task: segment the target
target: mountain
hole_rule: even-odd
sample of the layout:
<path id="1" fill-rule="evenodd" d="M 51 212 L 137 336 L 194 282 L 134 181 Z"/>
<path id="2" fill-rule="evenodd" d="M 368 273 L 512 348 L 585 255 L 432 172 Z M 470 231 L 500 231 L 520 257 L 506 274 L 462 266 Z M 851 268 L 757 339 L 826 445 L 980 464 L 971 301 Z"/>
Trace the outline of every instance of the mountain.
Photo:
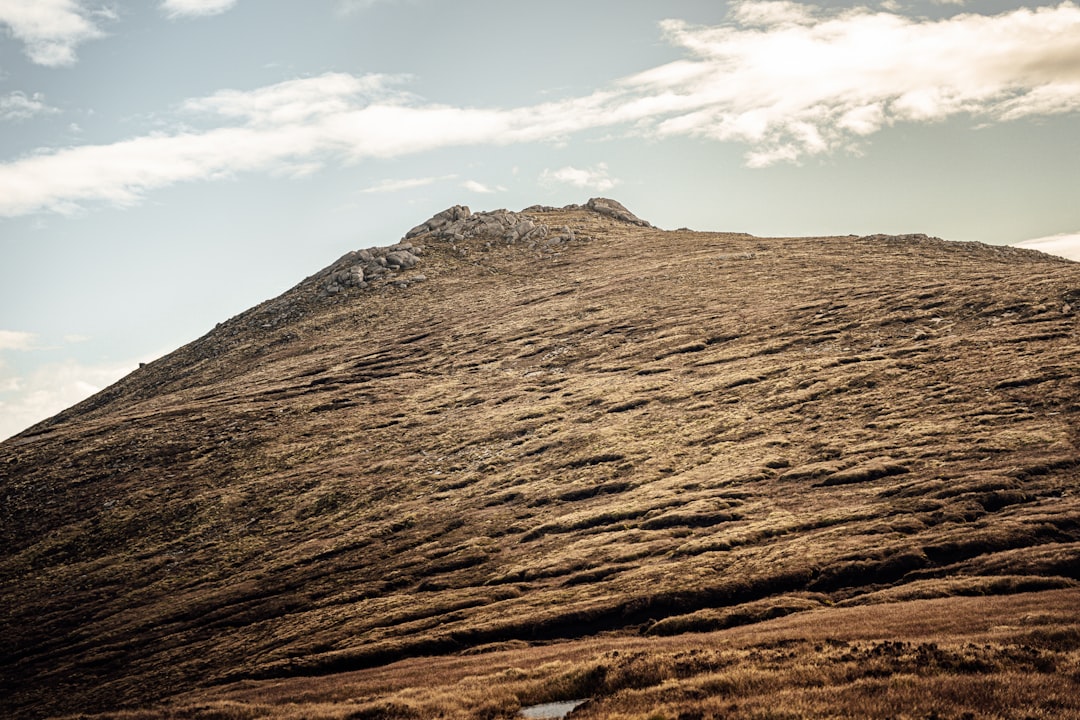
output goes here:
<path id="1" fill-rule="evenodd" d="M 783 238 L 655 228 L 613 200 L 595 199 L 583 206 L 474 213 L 459 205 L 410 230 L 399 243 L 353 253 L 73 408 L 0 444 L 0 715 L 19 718 L 101 713 L 103 718 L 498 718 L 540 702 L 583 699 L 574 718 L 1080 717 L 1080 265 L 1029 250 L 944 241 L 922 235 Z"/>

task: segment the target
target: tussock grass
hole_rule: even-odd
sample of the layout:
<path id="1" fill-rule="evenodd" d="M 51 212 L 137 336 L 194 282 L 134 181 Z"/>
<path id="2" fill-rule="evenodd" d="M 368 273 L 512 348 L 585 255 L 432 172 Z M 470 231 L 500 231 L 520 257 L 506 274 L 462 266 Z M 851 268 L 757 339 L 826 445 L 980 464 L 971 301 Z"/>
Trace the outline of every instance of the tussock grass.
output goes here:
<path id="1" fill-rule="evenodd" d="M 479 656 L 409 660 L 380 668 L 320 678 L 296 678 L 275 683 L 243 683 L 210 692 L 209 697 L 162 710 L 95 716 L 95 720 L 162 720 L 175 717 L 355 718 L 511 718 L 524 705 L 588 697 L 574 717 L 597 718 L 699 717 L 790 718 L 925 717 L 1064 718 L 1080 715 L 1080 697 L 1074 691 L 1080 679 L 1080 630 L 1075 613 L 1076 589 L 1002 597 L 960 598 L 895 603 L 875 608 L 815 609 L 761 623 L 710 633 L 648 638 L 616 637 L 549 646 L 494 648 Z M 791 596 L 790 601 L 812 602 L 818 598 Z"/>

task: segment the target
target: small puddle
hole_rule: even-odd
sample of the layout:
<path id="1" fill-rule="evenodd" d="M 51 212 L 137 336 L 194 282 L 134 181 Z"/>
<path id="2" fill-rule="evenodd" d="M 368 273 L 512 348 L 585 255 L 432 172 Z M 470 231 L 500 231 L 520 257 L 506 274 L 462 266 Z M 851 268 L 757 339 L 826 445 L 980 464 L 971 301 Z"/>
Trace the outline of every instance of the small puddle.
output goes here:
<path id="1" fill-rule="evenodd" d="M 520 709 L 520 713 L 523 717 L 533 719 L 560 719 L 564 717 L 577 707 L 585 703 L 586 699 L 573 700 L 554 702 L 536 705 Z"/>

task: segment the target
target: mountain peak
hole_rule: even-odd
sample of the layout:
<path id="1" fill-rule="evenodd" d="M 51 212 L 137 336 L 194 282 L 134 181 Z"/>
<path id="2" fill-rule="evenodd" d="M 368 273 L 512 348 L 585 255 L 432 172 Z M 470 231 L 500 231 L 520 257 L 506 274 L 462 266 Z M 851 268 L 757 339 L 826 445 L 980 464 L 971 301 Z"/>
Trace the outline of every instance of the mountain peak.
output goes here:
<path id="1" fill-rule="evenodd" d="M 110 710 L 120 717 L 512 718 L 526 704 L 591 697 L 580 717 L 761 717 L 781 693 L 808 717 L 880 715 L 1076 715 L 1080 706 L 1066 672 L 1077 664 L 1078 523 L 1080 265 L 1033 252 L 907 236 L 780 238 L 653 228 L 614 201 L 595 198 L 583 206 L 478 212 L 452 206 L 385 247 L 358 250 L 39 427 L 0 444 L 0 679 L 0 715 L 16 718 Z M 993 682 L 1011 688 L 973 708 L 948 698 L 982 697 Z"/>

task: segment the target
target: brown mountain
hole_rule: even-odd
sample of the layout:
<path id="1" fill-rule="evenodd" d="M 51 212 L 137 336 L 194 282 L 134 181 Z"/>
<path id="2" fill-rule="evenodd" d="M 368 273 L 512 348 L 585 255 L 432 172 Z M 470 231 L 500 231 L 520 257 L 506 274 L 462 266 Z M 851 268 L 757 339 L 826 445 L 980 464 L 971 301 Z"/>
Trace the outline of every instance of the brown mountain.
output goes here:
<path id="1" fill-rule="evenodd" d="M 1080 717 L 1080 265 L 1031 251 L 910 236 L 784 238 L 655 229 L 610 200 L 587 205 L 475 214 L 456 206 L 415 229 L 398 245 L 355 253 L 64 413 L 0 444 L 0 715 L 19 718 L 98 712 L 112 718 L 512 718 L 524 705 L 585 698 L 575 718 Z"/>

